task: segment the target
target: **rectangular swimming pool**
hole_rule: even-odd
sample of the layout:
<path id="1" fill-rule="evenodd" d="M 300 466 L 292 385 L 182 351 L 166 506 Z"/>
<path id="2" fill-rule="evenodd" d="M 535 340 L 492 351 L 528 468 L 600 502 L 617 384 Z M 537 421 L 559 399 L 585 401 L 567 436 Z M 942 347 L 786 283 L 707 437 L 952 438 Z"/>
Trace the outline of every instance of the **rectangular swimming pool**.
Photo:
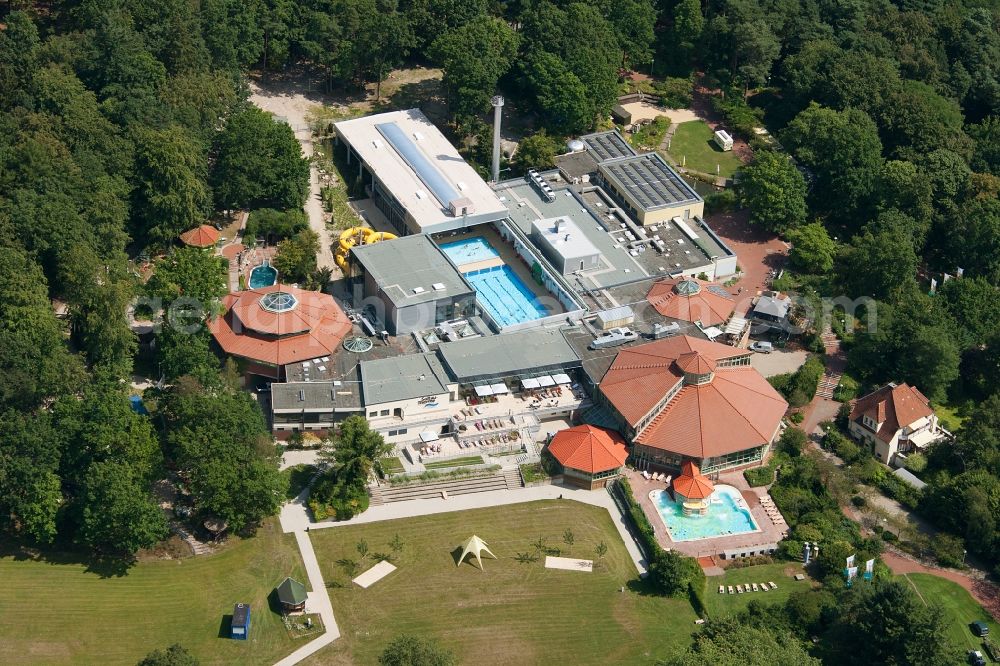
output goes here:
<path id="1" fill-rule="evenodd" d="M 500 256 L 498 251 L 492 246 L 486 238 L 480 236 L 447 243 L 440 245 L 440 249 L 449 257 L 456 266 L 497 258 Z"/>
<path id="2" fill-rule="evenodd" d="M 542 318 L 549 314 L 548 309 L 540 303 L 532 290 L 525 284 L 507 264 L 486 269 L 468 272 L 465 276 L 477 293 L 477 299 L 498 325 L 502 327 Z"/>

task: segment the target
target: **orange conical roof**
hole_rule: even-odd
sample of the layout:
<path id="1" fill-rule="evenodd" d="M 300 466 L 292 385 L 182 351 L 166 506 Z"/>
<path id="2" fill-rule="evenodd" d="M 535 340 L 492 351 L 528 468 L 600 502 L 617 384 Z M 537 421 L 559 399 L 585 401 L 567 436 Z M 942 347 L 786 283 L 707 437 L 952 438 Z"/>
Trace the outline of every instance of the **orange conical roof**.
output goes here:
<path id="1" fill-rule="evenodd" d="M 714 491 L 714 486 L 708 478 L 701 474 L 698 465 L 691 461 L 683 462 L 681 475 L 674 479 L 673 484 L 675 493 L 689 499 L 704 499 L 710 496 Z"/>
<path id="2" fill-rule="evenodd" d="M 627 454 L 624 439 L 616 432 L 589 425 L 583 425 L 559 431 L 548 445 L 548 450 L 562 465 L 591 474 L 618 469 L 626 462 Z"/>
<path id="3" fill-rule="evenodd" d="M 181 241 L 187 245 L 202 248 L 206 248 L 214 245 L 219 239 L 220 235 L 218 230 L 209 225 L 200 225 L 200 226 L 187 231 L 180 235 Z"/>

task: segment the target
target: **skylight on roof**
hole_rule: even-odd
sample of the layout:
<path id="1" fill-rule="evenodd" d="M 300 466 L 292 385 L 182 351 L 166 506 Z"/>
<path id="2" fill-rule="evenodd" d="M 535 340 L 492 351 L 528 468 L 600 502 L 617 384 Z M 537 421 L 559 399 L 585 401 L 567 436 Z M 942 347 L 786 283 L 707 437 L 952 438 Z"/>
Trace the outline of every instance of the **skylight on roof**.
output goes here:
<path id="1" fill-rule="evenodd" d="M 274 313 L 283 313 L 294 309 L 297 304 L 297 300 L 294 295 L 286 292 L 278 291 L 266 294 L 260 299 L 260 306 L 265 310 Z"/>

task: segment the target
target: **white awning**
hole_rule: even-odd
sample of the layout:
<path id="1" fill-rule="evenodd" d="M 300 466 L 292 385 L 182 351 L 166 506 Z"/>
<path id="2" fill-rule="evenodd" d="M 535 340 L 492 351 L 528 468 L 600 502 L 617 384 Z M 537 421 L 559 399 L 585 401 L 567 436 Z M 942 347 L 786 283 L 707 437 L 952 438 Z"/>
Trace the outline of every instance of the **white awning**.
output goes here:
<path id="1" fill-rule="evenodd" d="M 547 387 L 554 386 L 555 382 L 551 376 L 542 376 L 538 378 L 538 382 L 540 387 Z"/>
<path id="2" fill-rule="evenodd" d="M 725 331 L 726 335 L 738 335 L 742 333 L 746 326 L 747 322 L 746 318 L 736 317 L 732 317 L 726 326 Z"/>
<path id="3" fill-rule="evenodd" d="M 490 387 L 494 395 L 500 395 L 509 393 L 507 386 L 503 383 L 494 384 Z"/>
<path id="4" fill-rule="evenodd" d="M 435 441 L 439 439 L 438 434 L 433 431 L 425 431 L 420 433 L 420 438 L 422 442 L 426 443 Z"/>
<path id="5" fill-rule="evenodd" d="M 723 331 L 717 327 L 713 326 L 707 328 L 702 331 L 711 341 L 723 334 Z"/>
<path id="6" fill-rule="evenodd" d="M 487 385 L 483 385 L 481 386 L 476 386 L 475 389 L 476 394 L 481 397 L 493 395 L 493 390 L 491 386 Z"/>
<path id="7" fill-rule="evenodd" d="M 534 389 L 539 387 L 539 383 L 537 378 L 527 378 L 525 379 L 521 379 L 521 384 L 523 388 L 528 389 Z"/>
<path id="8" fill-rule="evenodd" d="M 568 384 L 572 383 L 571 378 L 567 374 L 563 373 L 552 375 L 552 379 L 554 380 L 556 384 L 561 385 Z"/>

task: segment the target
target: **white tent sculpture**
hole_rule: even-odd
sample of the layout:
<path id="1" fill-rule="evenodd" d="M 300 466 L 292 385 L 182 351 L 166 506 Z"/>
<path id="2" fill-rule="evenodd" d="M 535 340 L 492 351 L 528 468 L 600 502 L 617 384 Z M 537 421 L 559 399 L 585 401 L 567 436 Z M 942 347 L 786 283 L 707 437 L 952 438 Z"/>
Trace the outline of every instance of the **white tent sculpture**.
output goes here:
<path id="1" fill-rule="evenodd" d="M 462 554 L 457 563 L 459 567 L 469 553 L 474 555 L 478 563 L 481 570 L 484 570 L 481 560 L 481 553 L 485 553 L 494 559 L 498 559 L 489 549 L 486 543 L 476 535 L 474 535 L 468 539 L 463 548 Z"/>

